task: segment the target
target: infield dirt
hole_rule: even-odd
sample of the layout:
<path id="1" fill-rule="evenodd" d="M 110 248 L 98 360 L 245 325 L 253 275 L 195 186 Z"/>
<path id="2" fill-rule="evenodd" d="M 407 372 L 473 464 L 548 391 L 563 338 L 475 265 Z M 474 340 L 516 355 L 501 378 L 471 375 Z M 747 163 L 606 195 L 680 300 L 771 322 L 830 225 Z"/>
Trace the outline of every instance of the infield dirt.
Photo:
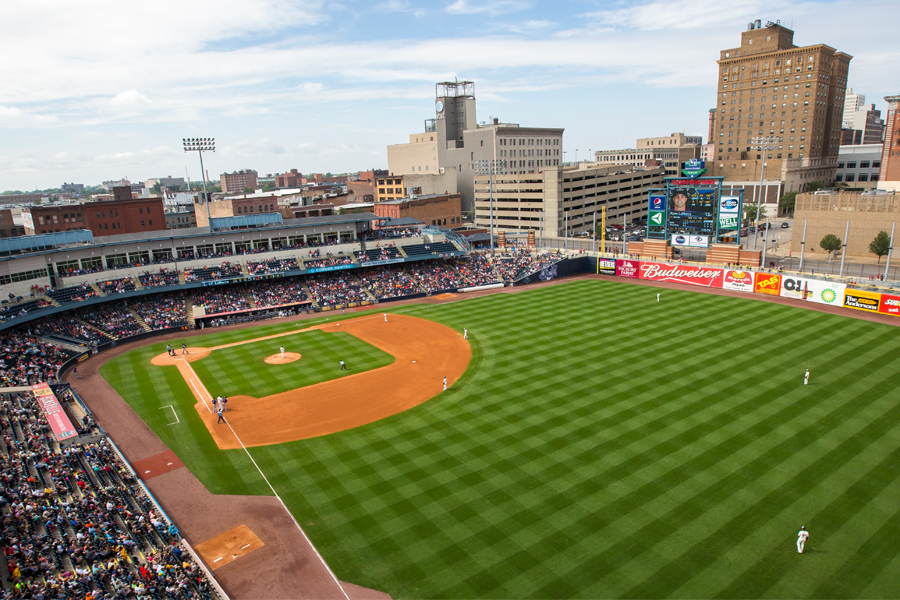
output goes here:
<path id="1" fill-rule="evenodd" d="M 443 377 L 451 385 L 463 374 L 471 358 L 471 348 L 458 332 L 441 324 L 414 317 L 392 314 L 386 323 L 377 315 L 322 325 L 318 329 L 348 333 L 395 357 L 395 361 L 388 366 L 297 389 L 259 398 L 243 395 L 230 396 L 225 417 L 230 427 L 221 424 L 211 406 L 209 393 L 188 363 L 209 355 L 210 351 L 202 348 L 190 349 L 184 360 L 163 354 L 152 359 L 153 365 L 176 365 L 198 401 L 195 407 L 219 448 L 230 449 L 268 445 L 321 436 L 364 425 L 404 411 L 443 392 Z M 346 366 L 352 373 L 353 364 Z"/>

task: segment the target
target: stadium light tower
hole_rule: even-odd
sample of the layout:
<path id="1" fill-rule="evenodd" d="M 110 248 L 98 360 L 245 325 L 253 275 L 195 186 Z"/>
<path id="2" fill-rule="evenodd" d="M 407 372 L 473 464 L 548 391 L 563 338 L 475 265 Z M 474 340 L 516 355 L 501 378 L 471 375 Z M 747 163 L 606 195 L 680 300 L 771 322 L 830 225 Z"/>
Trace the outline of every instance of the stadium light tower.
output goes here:
<path id="1" fill-rule="evenodd" d="M 492 186 L 493 180 L 493 174 L 507 174 L 507 164 L 506 160 L 495 159 L 497 160 L 480 160 L 475 163 L 477 175 L 489 175 L 489 181 L 490 233 L 490 247 L 492 259 L 494 255 L 494 237 L 493 214 L 493 190 Z"/>
<path id="2" fill-rule="evenodd" d="M 754 250 L 756 250 L 759 236 L 759 219 L 763 194 L 762 190 L 764 175 L 764 169 L 766 161 L 766 152 L 777 148 L 782 142 L 782 138 L 779 136 L 760 136 L 751 138 L 750 143 L 750 148 L 759 152 L 761 152 L 762 160 L 760 168 L 760 178 L 759 191 L 757 201 L 757 208 L 755 221 Z M 739 235 L 738 241 L 741 239 Z"/>
<path id="3" fill-rule="evenodd" d="M 204 201 L 206 208 L 209 228 L 212 232 L 209 204 L 209 198 L 207 193 L 206 176 L 202 158 L 203 151 L 210 152 L 215 152 L 215 138 L 183 138 L 183 146 L 185 152 L 197 151 L 200 157 L 201 171 L 203 185 Z"/>

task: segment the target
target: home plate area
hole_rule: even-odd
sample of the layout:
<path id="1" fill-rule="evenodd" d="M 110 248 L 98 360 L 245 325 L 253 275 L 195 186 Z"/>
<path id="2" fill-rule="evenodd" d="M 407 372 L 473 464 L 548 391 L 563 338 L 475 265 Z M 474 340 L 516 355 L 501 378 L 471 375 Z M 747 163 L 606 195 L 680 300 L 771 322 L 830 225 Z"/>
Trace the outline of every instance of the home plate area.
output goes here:
<path id="1" fill-rule="evenodd" d="M 245 525 L 241 525 L 195 546 L 196 550 L 211 569 L 215 570 L 235 560 L 240 557 L 264 546 L 263 542 Z"/>
<path id="2" fill-rule="evenodd" d="M 184 463 L 170 450 L 164 452 L 133 463 L 133 467 L 139 478 L 146 481 L 155 477 L 174 470 L 184 466 Z"/>

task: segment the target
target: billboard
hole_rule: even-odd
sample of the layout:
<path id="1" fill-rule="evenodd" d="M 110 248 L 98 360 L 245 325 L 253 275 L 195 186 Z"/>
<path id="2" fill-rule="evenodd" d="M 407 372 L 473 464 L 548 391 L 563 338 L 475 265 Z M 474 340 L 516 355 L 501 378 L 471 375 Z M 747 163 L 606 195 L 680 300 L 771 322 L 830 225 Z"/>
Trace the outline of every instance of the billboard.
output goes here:
<path id="1" fill-rule="evenodd" d="M 739 218 L 740 197 L 736 196 L 722 196 L 719 200 L 718 217 L 719 221 L 718 225 L 720 231 L 727 230 L 733 230 L 738 228 Z"/>
<path id="2" fill-rule="evenodd" d="M 639 261 L 623 260 L 616 260 L 616 275 L 621 277 L 638 278 L 639 276 L 641 263 Z"/>
<path id="3" fill-rule="evenodd" d="M 754 292 L 754 286 L 753 275 L 751 272 L 743 271 L 726 270 L 724 276 L 722 288 L 732 290 L 747 292 Z"/>
<path id="4" fill-rule="evenodd" d="M 811 279 L 782 276 L 780 296 L 784 297 L 809 301 L 822 304 L 841 306 L 844 300 L 845 284 L 815 279 Z"/>
<path id="5" fill-rule="evenodd" d="M 32 391 L 46 418 L 57 441 L 62 441 L 77 436 L 75 429 L 61 405 L 47 383 L 42 383 L 32 386 Z"/>
<path id="6" fill-rule="evenodd" d="M 896 316 L 900 316 L 900 296 L 882 293 L 880 301 L 879 312 L 885 314 Z"/>
<path id="7" fill-rule="evenodd" d="M 707 248 L 709 245 L 709 236 L 702 235 L 671 234 L 671 243 L 675 246 L 700 247 Z"/>
<path id="8" fill-rule="evenodd" d="M 846 290 L 843 305 L 846 307 L 869 312 L 880 312 L 882 294 L 853 289 L 855 290 Z"/>
<path id="9" fill-rule="evenodd" d="M 597 269 L 597 273 L 601 274 L 610 275 L 616 275 L 616 259 L 607 259 L 598 257 Z"/>
<path id="10" fill-rule="evenodd" d="M 754 293 L 759 293 L 778 296 L 780 295 L 782 275 L 758 272 L 754 274 L 754 285 L 753 289 Z"/>
<path id="11" fill-rule="evenodd" d="M 651 194 L 649 198 L 649 211 L 666 211 L 666 199 L 665 195 L 659 194 Z"/>
<path id="12" fill-rule="evenodd" d="M 640 279 L 671 282 L 697 286 L 718 288 L 722 288 L 723 270 L 703 267 L 644 262 L 640 264 Z"/>

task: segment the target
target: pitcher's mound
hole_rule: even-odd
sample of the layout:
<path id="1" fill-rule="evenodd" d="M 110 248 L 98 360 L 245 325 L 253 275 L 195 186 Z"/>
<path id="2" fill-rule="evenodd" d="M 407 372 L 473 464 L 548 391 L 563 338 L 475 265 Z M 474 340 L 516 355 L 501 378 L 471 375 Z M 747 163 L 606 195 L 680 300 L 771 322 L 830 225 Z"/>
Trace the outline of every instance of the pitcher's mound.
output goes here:
<path id="1" fill-rule="evenodd" d="M 285 356 L 283 359 L 280 353 L 269 356 L 265 358 L 265 363 L 270 364 L 284 364 L 293 362 L 298 360 L 301 358 L 301 354 L 292 352 L 285 352 Z"/>

